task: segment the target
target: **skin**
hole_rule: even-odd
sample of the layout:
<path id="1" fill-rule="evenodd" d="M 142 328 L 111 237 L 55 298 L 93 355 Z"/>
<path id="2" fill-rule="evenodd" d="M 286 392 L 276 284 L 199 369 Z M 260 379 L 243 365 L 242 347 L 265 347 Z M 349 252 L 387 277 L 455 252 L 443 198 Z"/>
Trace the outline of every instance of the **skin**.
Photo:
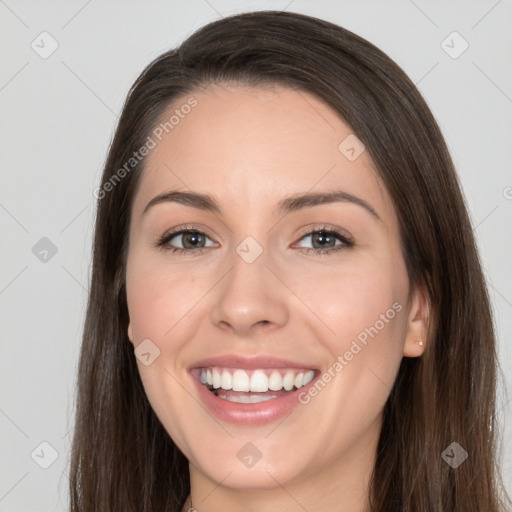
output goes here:
<path id="1" fill-rule="evenodd" d="M 423 355 L 428 307 L 423 290 L 411 288 L 400 247 L 398 223 L 394 207 L 365 150 L 354 162 L 347 159 L 337 147 L 352 131 L 339 115 L 313 95 L 281 87 L 253 88 L 215 85 L 193 95 L 198 103 L 146 157 L 139 187 L 134 198 L 130 227 L 126 279 L 130 323 L 127 335 L 135 347 L 148 338 L 160 349 L 160 356 L 148 367 L 136 360 L 148 399 L 166 430 L 190 462 L 193 507 L 200 512 L 245 510 L 253 512 L 280 510 L 289 512 L 335 510 L 356 512 L 367 510 L 367 487 L 373 467 L 384 407 L 402 358 Z M 327 372 L 363 330 L 372 326 L 396 302 L 403 307 L 308 404 L 297 406 L 287 418 L 262 426 L 237 426 L 216 420 L 203 406 L 187 368 L 202 358 L 233 353 L 284 357 Z M 378 213 L 379 220 L 357 204 L 346 202 L 327 203 L 278 216 L 273 210 L 281 199 L 294 194 L 341 189 L 364 200 Z M 160 236 L 184 225 L 192 225 L 207 235 L 197 247 L 206 247 L 200 255 L 171 253 L 155 246 Z M 142 215 L 150 199 L 168 190 L 192 191 L 211 194 L 223 211 L 218 214 L 171 202 L 155 205 Z M 321 247 L 308 234 L 325 224 L 329 228 L 339 228 L 353 237 L 355 245 L 323 256 L 305 250 Z M 250 235 L 262 246 L 263 253 L 249 265 L 235 250 Z M 257 446 L 263 456 L 251 469 L 243 466 L 236 454 L 248 441 Z M 187 236 L 178 235 L 169 243 L 179 248 L 188 242 Z M 169 114 L 187 101 L 188 96 L 174 102 Z"/>

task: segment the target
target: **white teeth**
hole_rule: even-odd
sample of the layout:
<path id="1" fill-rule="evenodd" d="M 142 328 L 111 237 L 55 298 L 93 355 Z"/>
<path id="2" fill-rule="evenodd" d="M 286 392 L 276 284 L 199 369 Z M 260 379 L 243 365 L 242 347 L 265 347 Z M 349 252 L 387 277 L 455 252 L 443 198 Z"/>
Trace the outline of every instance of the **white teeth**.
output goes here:
<path id="1" fill-rule="evenodd" d="M 310 382 L 311 382 L 314 376 L 314 372 L 312 369 L 304 374 L 303 386 L 304 386 Z"/>
<path id="2" fill-rule="evenodd" d="M 222 389 L 227 390 L 233 389 L 232 388 L 232 377 L 230 373 L 226 370 L 222 371 L 221 384 Z"/>
<path id="3" fill-rule="evenodd" d="M 232 402 L 239 403 L 257 403 L 277 398 L 277 395 L 261 395 L 249 394 L 245 395 L 231 396 L 227 397 L 226 395 L 219 391 L 218 397 Z"/>
<path id="4" fill-rule="evenodd" d="M 217 389 L 221 387 L 221 376 L 218 369 L 214 368 L 212 371 L 212 380 L 213 380 L 212 384 L 215 389 Z"/>
<path id="5" fill-rule="evenodd" d="M 283 385 L 284 389 L 288 391 L 292 389 L 294 385 L 295 376 L 293 372 L 289 371 L 285 374 L 285 376 L 283 380 Z"/>
<path id="6" fill-rule="evenodd" d="M 206 386 L 211 386 L 216 390 L 220 389 L 247 392 L 266 393 L 269 397 L 268 391 L 279 391 L 283 389 L 290 392 L 294 387 L 298 389 L 306 385 L 313 379 L 315 372 L 311 370 L 305 372 L 296 370 L 288 370 L 282 375 L 282 371 L 274 370 L 269 374 L 269 370 L 259 369 L 254 370 L 249 378 L 247 371 L 240 369 L 232 370 L 213 367 L 213 368 L 202 368 L 199 377 L 202 384 Z M 252 395 L 254 403 L 261 401 L 259 395 Z M 221 396 L 219 392 L 217 396 Z"/>
<path id="7" fill-rule="evenodd" d="M 250 389 L 250 383 L 249 378 L 246 372 L 239 369 L 234 371 L 233 376 L 233 385 L 232 387 L 233 391 L 241 391 L 248 392 Z"/>
<path id="8" fill-rule="evenodd" d="M 251 377 L 250 382 L 250 391 L 260 392 L 264 392 L 268 391 L 268 385 L 269 379 L 262 370 L 256 370 Z"/>
<path id="9" fill-rule="evenodd" d="M 275 391 L 281 390 L 283 387 L 283 379 L 281 375 L 278 371 L 273 371 L 269 378 L 269 382 L 268 389 Z"/>
<path id="10" fill-rule="evenodd" d="M 264 401 L 273 399 L 278 397 L 275 395 L 250 395 L 251 403 L 258 403 Z"/>
<path id="11" fill-rule="evenodd" d="M 229 401 L 230 401 L 238 403 L 251 403 L 251 397 L 248 395 L 240 395 L 236 397 L 232 396 L 228 398 L 227 397 L 223 397 Z"/>

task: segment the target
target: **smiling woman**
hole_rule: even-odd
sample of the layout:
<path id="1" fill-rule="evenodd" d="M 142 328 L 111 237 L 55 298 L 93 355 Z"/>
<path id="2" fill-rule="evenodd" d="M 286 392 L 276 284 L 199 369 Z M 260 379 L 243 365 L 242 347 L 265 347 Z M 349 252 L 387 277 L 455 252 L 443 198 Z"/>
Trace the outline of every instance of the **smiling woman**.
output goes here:
<path id="1" fill-rule="evenodd" d="M 496 458 L 495 392 L 496 358 L 489 303 L 466 209 L 450 156 L 436 122 L 416 88 L 394 62 L 369 42 L 338 26 L 300 14 L 268 11 L 231 16 L 207 25 L 147 67 L 129 92 L 104 170 L 95 231 L 92 281 L 82 347 L 70 480 L 71 511 L 254 511 L 497 512 L 505 509 Z M 139 163 L 106 191 L 105 186 L 158 129 L 159 135 Z"/>

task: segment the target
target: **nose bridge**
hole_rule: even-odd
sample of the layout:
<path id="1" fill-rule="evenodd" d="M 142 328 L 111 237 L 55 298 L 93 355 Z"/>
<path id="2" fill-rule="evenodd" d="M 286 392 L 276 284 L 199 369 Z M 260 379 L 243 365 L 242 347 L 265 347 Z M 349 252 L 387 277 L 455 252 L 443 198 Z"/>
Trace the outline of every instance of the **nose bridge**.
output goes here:
<path id="1" fill-rule="evenodd" d="M 269 251 L 252 236 L 247 236 L 235 248 L 229 259 L 229 265 L 230 269 L 225 277 L 220 281 L 212 312 L 212 321 L 218 325 L 229 326 L 241 335 L 247 335 L 253 326 L 260 324 L 271 324 L 282 325 L 286 322 L 288 314 L 282 285 L 269 268 L 272 264 Z"/>

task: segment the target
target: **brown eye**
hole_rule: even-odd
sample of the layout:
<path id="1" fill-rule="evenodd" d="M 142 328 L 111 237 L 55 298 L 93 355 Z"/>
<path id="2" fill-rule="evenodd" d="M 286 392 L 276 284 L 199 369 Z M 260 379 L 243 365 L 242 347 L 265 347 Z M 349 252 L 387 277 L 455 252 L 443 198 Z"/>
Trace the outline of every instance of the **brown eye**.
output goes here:
<path id="1" fill-rule="evenodd" d="M 181 237 L 182 244 L 183 248 L 190 249 L 194 249 L 200 247 L 202 247 L 205 242 L 205 235 L 197 231 L 183 231 L 173 235 L 169 241 L 175 238 Z"/>
<path id="2" fill-rule="evenodd" d="M 303 248 L 308 252 L 312 251 L 318 254 L 325 254 L 354 246 L 353 240 L 346 235 L 336 230 L 332 229 L 320 228 L 322 229 L 317 229 L 308 233 L 301 238 L 301 241 L 310 238 L 313 248 Z"/>
<path id="3" fill-rule="evenodd" d="M 205 245 L 210 238 L 204 233 L 196 229 L 187 228 L 183 228 L 164 235 L 158 242 L 157 247 L 174 252 L 179 252 L 195 254 L 202 253 L 204 248 L 216 245 L 212 243 L 210 246 Z M 172 244 L 171 241 L 175 241 Z"/>

